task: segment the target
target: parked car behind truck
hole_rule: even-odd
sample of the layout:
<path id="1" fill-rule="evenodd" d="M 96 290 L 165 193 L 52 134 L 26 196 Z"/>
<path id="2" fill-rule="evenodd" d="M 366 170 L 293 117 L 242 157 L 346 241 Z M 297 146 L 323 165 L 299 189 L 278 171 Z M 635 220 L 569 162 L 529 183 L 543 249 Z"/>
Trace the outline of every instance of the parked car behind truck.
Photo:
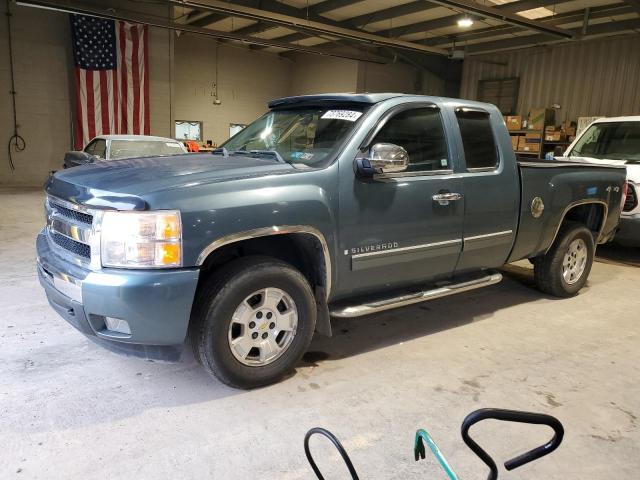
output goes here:
<path id="1" fill-rule="evenodd" d="M 102 135 L 91 140 L 83 150 L 67 152 L 64 159 L 64 168 L 69 168 L 90 163 L 131 158 L 167 156 L 186 153 L 186 149 L 182 143 L 170 138 L 139 135 Z"/>
<path id="2" fill-rule="evenodd" d="M 293 97 L 272 101 L 268 112 L 212 154 L 191 154 L 177 161 L 162 158 L 127 160 L 85 166 L 55 173 L 46 184 L 47 225 L 37 238 L 39 278 L 55 311 L 89 337 L 134 351 L 181 345 L 188 337 L 197 358 L 208 371 L 227 384 L 247 389 L 277 381 L 296 365 L 316 332 L 331 335 L 330 317 L 356 317 L 494 284 L 502 278 L 494 269 L 520 259 L 533 259 L 536 283 L 543 292 L 560 297 L 574 296 L 586 284 L 597 243 L 609 241 L 618 224 L 625 180 L 625 167 L 551 162 L 516 162 L 500 111 L 490 104 L 435 97 L 392 94 L 354 95 L 338 94 Z"/>
<path id="3" fill-rule="evenodd" d="M 640 116 L 602 118 L 595 121 L 577 137 L 558 160 L 586 162 L 603 165 L 609 164 L 626 166 L 628 183 L 626 201 L 623 207 L 619 229 L 615 237 L 616 242 L 626 246 L 640 247 L 640 204 L 637 197 L 640 192 Z"/>

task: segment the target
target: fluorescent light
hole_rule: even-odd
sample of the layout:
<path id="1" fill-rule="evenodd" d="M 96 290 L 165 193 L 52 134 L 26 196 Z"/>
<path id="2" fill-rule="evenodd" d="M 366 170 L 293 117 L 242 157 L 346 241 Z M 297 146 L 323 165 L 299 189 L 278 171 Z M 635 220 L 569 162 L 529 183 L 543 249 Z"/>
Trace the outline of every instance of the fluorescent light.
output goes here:
<path id="1" fill-rule="evenodd" d="M 458 20 L 457 23 L 459 27 L 466 28 L 471 27 L 473 24 L 474 23 L 472 19 L 468 17 L 465 17 Z"/>

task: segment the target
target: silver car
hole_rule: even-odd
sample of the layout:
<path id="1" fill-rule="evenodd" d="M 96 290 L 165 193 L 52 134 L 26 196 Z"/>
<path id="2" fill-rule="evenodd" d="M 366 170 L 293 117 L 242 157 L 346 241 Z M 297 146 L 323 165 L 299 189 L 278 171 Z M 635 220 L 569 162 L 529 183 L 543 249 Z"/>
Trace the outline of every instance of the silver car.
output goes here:
<path id="1" fill-rule="evenodd" d="M 104 135 L 96 137 L 81 151 L 75 151 L 67 152 L 64 159 L 64 168 L 68 168 L 98 161 L 105 161 L 152 156 L 167 156 L 187 153 L 186 149 L 182 143 L 174 139 L 154 136 L 132 135 Z"/>

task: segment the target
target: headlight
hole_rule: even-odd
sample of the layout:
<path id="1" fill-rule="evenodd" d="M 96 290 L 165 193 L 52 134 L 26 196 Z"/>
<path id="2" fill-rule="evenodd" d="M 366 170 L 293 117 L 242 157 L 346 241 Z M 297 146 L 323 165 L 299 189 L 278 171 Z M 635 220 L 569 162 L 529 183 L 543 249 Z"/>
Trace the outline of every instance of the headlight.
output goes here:
<path id="1" fill-rule="evenodd" d="M 102 221 L 101 250 L 101 264 L 106 267 L 139 268 L 161 268 L 178 267 L 182 265 L 182 236 L 180 211 L 133 212 L 111 211 L 105 212 Z"/>

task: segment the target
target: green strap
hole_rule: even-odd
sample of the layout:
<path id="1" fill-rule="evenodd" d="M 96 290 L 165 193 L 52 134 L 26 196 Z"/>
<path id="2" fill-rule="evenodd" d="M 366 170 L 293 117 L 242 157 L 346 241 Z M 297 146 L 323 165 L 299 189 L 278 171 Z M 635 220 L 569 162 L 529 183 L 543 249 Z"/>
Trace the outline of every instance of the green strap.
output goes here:
<path id="1" fill-rule="evenodd" d="M 419 452 L 423 438 L 445 472 L 450 480 L 459 480 L 459 477 L 455 473 L 440 450 L 427 431 L 421 429 L 416 431 L 414 446 L 414 452 Z M 421 450 L 424 450 L 423 446 Z M 418 459 L 417 455 L 415 459 Z"/>

